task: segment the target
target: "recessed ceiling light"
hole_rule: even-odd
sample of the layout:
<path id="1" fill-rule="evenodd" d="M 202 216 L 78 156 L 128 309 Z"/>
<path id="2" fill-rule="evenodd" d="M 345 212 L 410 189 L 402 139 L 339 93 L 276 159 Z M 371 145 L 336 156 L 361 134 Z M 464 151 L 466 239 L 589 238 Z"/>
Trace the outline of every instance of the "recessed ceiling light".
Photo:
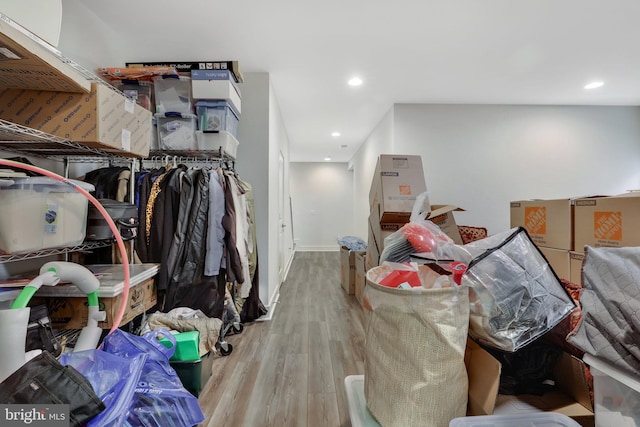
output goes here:
<path id="1" fill-rule="evenodd" d="M 603 86 L 604 84 L 604 82 L 600 81 L 594 81 L 584 86 L 584 88 L 588 90 L 598 88 Z"/>
<path id="2" fill-rule="evenodd" d="M 342 143 L 341 148 L 343 148 L 343 149 L 348 147 L 348 145 L 347 144 L 343 144 Z"/>
<path id="3" fill-rule="evenodd" d="M 337 137 L 341 136 L 341 133 L 336 131 L 337 132 L 332 132 L 331 135 L 333 137 Z"/>
<path id="4" fill-rule="evenodd" d="M 327 156 L 323 159 L 326 161 L 331 161 L 331 157 Z"/>
<path id="5" fill-rule="evenodd" d="M 352 77 L 348 82 L 349 85 L 352 86 L 358 86 L 362 85 L 363 82 L 361 78 L 357 77 Z"/>

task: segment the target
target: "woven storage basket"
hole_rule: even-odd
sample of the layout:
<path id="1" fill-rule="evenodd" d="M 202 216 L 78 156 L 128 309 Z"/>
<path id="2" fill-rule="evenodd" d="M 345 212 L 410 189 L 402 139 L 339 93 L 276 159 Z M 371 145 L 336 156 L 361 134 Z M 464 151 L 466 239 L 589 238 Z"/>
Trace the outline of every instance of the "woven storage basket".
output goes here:
<path id="1" fill-rule="evenodd" d="M 406 427 L 414 426 L 447 427 L 451 419 L 466 415 L 468 382 L 464 361 L 465 344 L 467 337 L 469 317 L 468 287 L 432 289 L 393 289 L 376 283 L 390 271 L 389 267 L 381 266 L 370 269 L 367 273 L 367 284 L 365 291 L 366 307 L 370 308 L 365 347 L 365 396 L 368 409 L 383 427 L 393 426 Z"/>

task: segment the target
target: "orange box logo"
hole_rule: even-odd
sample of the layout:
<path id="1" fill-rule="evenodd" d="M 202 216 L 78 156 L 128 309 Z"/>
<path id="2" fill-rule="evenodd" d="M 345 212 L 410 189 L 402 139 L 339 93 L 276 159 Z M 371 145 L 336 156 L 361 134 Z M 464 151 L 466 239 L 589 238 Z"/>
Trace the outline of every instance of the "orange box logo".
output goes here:
<path id="1" fill-rule="evenodd" d="M 594 236 L 596 239 L 611 240 L 615 240 L 622 241 L 622 212 L 594 212 Z"/>
<path id="2" fill-rule="evenodd" d="M 412 194 L 410 185 L 400 185 L 399 188 L 399 194 L 402 195 L 410 195 Z"/>
<path id="3" fill-rule="evenodd" d="M 525 216 L 524 221 L 525 227 L 530 234 L 547 234 L 546 225 L 546 207 L 542 206 L 533 206 L 531 207 L 525 207 Z"/>

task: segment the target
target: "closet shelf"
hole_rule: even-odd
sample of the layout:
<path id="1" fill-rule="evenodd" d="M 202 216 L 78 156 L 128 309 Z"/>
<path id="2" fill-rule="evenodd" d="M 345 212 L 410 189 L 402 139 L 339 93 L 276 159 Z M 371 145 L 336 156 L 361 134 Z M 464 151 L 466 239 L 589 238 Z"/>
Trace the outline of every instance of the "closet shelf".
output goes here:
<path id="1" fill-rule="evenodd" d="M 7 254 L 0 253 L 0 263 L 5 262 L 24 260 L 29 259 L 47 256 L 64 254 L 74 252 L 93 250 L 104 247 L 110 246 L 112 242 L 108 240 L 102 241 L 86 241 L 79 245 L 68 247 L 53 248 L 40 250 L 31 252 Z"/>
<path id="2" fill-rule="evenodd" d="M 0 150 L 9 151 L 31 156 L 52 158 L 50 157 L 88 156 L 129 159 L 125 157 L 103 150 L 72 141 L 2 119 L 0 119 Z"/>

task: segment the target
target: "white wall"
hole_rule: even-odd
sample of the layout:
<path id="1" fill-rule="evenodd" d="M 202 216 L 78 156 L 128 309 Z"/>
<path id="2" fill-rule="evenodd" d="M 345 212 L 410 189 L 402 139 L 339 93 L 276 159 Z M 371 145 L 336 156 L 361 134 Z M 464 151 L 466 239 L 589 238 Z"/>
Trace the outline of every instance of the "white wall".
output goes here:
<path id="1" fill-rule="evenodd" d="M 509 228 L 509 201 L 530 198 L 555 198 L 599 194 L 616 194 L 640 187 L 640 107 L 461 105 L 396 104 L 393 108 L 393 138 L 385 146 L 368 140 L 354 157 L 353 163 L 359 183 L 371 178 L 368 173 L 361 172 L 373 151 L 421 155 L 431 202 L 439 204 L 455 204 L 468 211 L 455 213 L 458 224 L 485 226 L 492 234 Z M 356 214 L 356 225 L 366 224 L 367 216 L 359 209 Z"/>
<path id="2" fill-rule="evenodd" d="M 348 164 L 353 171 L 353 186 L 354 235 L 361 236 L 366 240 L 368 235 L 367 224 L 370 209 L 369 206 L 368 196 L 378 155 L 381 154 L 393 154 L 394 107 L 393 106 L 381 120 Z"/>
<path id="3" fill-rule="evenodd" d="M 275 95 L 272 89 L 268 73 L 244 73 L 244 83 L 239 84 L 242 94 L 242 113 L 239 124 L 238 133 L 239 146 L 237 154 L 236 169 L 240 177 L 252 185 L 255 202 L 260 285 L 260 297 L 265 305 L 271 305 L 281 282 L 278 276 L 279 269 L 278 232 L 278 180 L 279 154 L 281 150 L 285 158 L 285 182 L 288 182 L 288 137 L 282 119 Z M 292 257 L 293 243 L 290 236 L 285 242 L 285 259 Z M 288 215 L 284 222 L 290 227 L 291 219 Z M 286 193 L 284 199 L 289 199 Z M 291 233 L 285 233 L 285 237 Z"/>
<path id="4" fill-rule="evenodd" d="M 290 188 L 293 210 L 293 223 L 297 251 L 315 251 L 338 250 L 337 238 L 348 235 L 354 235 L 353 208 L 353 173 L 347 169 L 347 163 L 320 163 L 292 162 L 290 166 Z M 366 241 L 367 235 L 362 233 L 359 237 Z"/>

